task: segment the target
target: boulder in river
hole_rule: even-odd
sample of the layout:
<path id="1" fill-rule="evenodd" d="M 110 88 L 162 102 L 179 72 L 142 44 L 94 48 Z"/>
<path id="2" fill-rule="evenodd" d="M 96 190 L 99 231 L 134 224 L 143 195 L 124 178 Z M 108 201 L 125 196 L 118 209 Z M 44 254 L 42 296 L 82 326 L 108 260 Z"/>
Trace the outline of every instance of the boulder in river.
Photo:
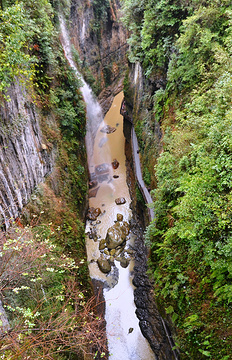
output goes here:
<path id="1" fill-rule="evenodd" d="M 94 221 L 98 218 L 97 217 L 101 214 L 101 209 L 99 208 L 90 207 L 87 214 L 87 219 Z"/>
<path id="2" fill-rule="evenodd" d="M 105 125 L 100 131 L 103 133 L 110 134 L 116 131 L 116 128 L 114 127 L 109 126 L 111 125 Z"/>
<path id="3" fill-rule="evenodd" d="M 118 163 L 117 159 L 113 159 L 112 164 L 113 169 L 117 169 L 119 166 L 119 161 Z"/>
<path id="4" fill-rule="evenodd" d="M 129 260 L 124 257 L 120 257 L 120 263 L 121 267 L 126 268 L 129 264 Z"/>
<path id="5" fill-rule="evenodd" d="M 99 244 L 99 250 L 104 250 L 106 246 L 106 244 L 105 239 L 101 239 L 100 243 Z"/>
<path id="6" fill-rule="evenodd" d="M 120 221 L 118 222 L 123 221 L 123 215 L 119 213 L 117 215 L 117 221 Z"/>
<path id="7" fill-rule="evenodd" d="M 102 256 L 101 257 L 97 259 L 97 263 L 99 267 L 100 270 L 104 273 L 109 273 L 111 270 L 111 266 L 108 260 L 106 259 Z"/>
<path id="8" fill-rule="evenodd" d="M 106 245 L 108 249 L 115 249 L 119 246 L 121 246 L 126 239 L 126 237 L 129 233 L 129 224 L 125 221 L 121 223 L 120 222 L 116 222 L 116 224 L 109 228 L 107 232 L 106 239 Z"/>
<path id="9" fill-rule="evenodd" d="M 126 199 L 124 197 L 120 197 L 120 198 L 115 199 L 115 203 L 118 205 L 125 204 L 126 203 Z"/>

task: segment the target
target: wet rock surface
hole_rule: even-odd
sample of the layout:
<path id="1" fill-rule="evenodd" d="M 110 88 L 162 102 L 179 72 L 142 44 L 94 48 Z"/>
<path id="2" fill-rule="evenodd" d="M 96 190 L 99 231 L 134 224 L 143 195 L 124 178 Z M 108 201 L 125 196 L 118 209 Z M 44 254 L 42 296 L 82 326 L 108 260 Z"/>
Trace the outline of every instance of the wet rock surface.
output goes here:
<path id="1" fill-rule="evenodd" d="M 97 186 L 98 185 L 98 181 L 95 179 L 96 180 L 89 181 L 89 188 L 91 189 Z"/>
<path id="2" fill-rule="evenodd" d="M 118 163 L 117 159 L 113 159 L 112 164 L 113 169 L 117 169 L 119 166 L 119 161 Z"/>
<path id="3" fill-rule="evenodd" d="M 170 345 L 171 337 L 168 340 L 167 334 L 163 325 L 164 323 L 167 330 L 169 325 L 161 316 L 154 299 L 153 287 L 146 273 L 147 269 L 147 249 L 144 244 L 143 234 L 143 230 L 139 225 L 139 220 L 134 220 L 132 219 L 130 223 L 131 232 L 135 235 L 135 242 L 134 246 L 136 250 L 135 253 L 135 262 L 133 284 L 136 288 L 134 291 L 134 299 L 136 307 L 136 314 L 139 320 L 139 324 L 143 335 L 148 341 L 158 360 L 171 360 L 178 359 L 178 355 L 173 352 Z M 174 341 L 172 345 L 174 347 Z"/>
<path id="4" fill-rule="evenodd" d="M 123 221 L 123 214 L 117 214 L 117 220 L 114 225 L 109 228 L 106 235 L 106 238 L 99 241 L 99 249 L 101 254 L 97 261 L 98 266 L 100 270 L 104 273 L 108 273 L 112 270 L 112 266 L 114 266 L 114 260 L 119 261 L 121 266 L 125 269 L 129 264 L 130 260 L 134 254 L 132 249 L 125 249 L 126 245 L 126 241 L 129 234 L 130 230 L 129 224 L 125 221 Z"/>
<path id="5" fill-rule="evenodd" d="M 87 219 L 94 221 L 96 221 L 98 216 L 101 214 L 101 209 L 99 208 L 90 207 L 88 210 L 87 217 Z"/>
<path id="6" fill-rule="evenodd" d="M 97 259 L 97 262 L 100 269 L 103 273 L 109 273 L 111 270 L 111 264 L 110 264 L 108 259 L 105 259 L 102 255 L 101 257 Z"/>
<path id="7" fill-rule="evenodd" d="M 129 233 L 129 225 L 127 222 L 123 222 L 117 221 L 113 226 L 108 229 L 106 237 L 106 245 L 108 249 L 115 249 L 119 246 L 123 244 L 123 243 L 126 239 L 126 237 Z"/>
<path id="8" fill-rule="evenodd" d="M 102 163 L 104 164 L 101 164 L 95 167 L 95 173 L 96 175 L 100 175 L 104 174 L 109 173 L 109 165 L 106 163 Z"/>
<path id="9" fill-rule="evenodd" d="M 124 197 L 120 197 L 120 198 L 115 199 L 115 203 L 118 205 L 121 205 L 126 203 L 126 199 Z"/>
<path id="10" fill-rule="evenodd" d="M 94 197 L 96 197 L 98 191 L 100 187 L 99 185 L 99 187 L 92 189 L 89 191 L 89 198 Z"/>

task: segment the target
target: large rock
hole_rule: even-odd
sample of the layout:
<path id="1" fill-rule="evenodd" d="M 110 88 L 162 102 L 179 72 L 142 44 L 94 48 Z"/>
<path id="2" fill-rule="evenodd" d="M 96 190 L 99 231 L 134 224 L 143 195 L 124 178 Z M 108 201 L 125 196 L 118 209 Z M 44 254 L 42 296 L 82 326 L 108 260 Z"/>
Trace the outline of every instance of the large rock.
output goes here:
<path id="1" fill-rule="evenodd" d="M 124 197 L 120 197 L 120 198 L 115 199 L 115 203 L 118 205 L 125 204 L 126 203 L 126 199 Z"/>
<path id="2" fill-rule="evenodd" d="M 87 219 L 94 221 L 98 218 L 97 217 L 101 214 L 101 209 L 99 208 L 90 207 L 87 214 Z"/>
<path id="3" fill-rule="evenodd" d="M 108 229 L 106 237 L 106 245 L 108 249 L 114 249 L 123 244 L 123 243 L 126 239 L 126 237 L 129 233 L 129 224 L 125 221 L 121 223 L 120 222 L 116 222 L 115 225 L 114 225 Z"/>
<path id="4" fill-rule="evenodd" d="M 111 266 L 108 260 L 103 257 L 101 257 L 97 259 L 97 263 L 99 267 L 100 270 L 104 273 L 109 273 L 111 270 Z"/>

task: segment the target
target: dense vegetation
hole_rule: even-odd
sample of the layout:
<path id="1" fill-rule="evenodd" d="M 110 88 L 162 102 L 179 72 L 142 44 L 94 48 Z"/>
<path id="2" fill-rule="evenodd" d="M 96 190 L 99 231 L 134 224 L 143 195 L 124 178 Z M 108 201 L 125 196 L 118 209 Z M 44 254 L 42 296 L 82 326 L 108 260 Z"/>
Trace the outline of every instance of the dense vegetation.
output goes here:
<path id="1" fill-rule="evenodd" d="M 176 342 L 179 347 L 182 359 L 201 359 L 226 360 L 231 358 L 232 329 L 231 325 L 232 305 L 232 142 L 232 111 L 231 107 L 232 91 L 232 9 L 231 2 L 227 0 L 207 1 L 199 0 L 181 1 L 146 0 L 138 1 L 124 0 L 125 22 L 132 33 L 129 42 L 131 46 L 130 62 L 141 62 L 147 80 L 154 85 L 155 90 L 152 94 L 153 120 L 161 125 L 163 135 L 162 142 L 163 148 L 151 177 L 158 186 L 152 191 L 156 219 L 148 228 L 146 233 L 147 241 L 151 249 L 150 272 L 155 281 L 155 292 L 159 303 L 164 304 L 177 329 L 177 337 Z M 138 136 L 144 126 L 146 118 L 137 123 Z M 158 87 L 157 77 L 161 80 Z"/>
<path id="2" fill-rule="evenodd" d="M 85 133 L 85 107 L 79 89 L 80 83 L 68 65 L 59 41 L 57 26 L 57 9 L 63 2 L 21 0 L 23 1 L 6 0 L 1 2 L 0 19 L 0 89 L 1 101 L 11 101 L 7 94 L 7 89 L 14 80 L 19 79 L 23 87 L 27 89 L 39 115 L 46 151 L 53 151 L 57 158 L 55 167 L 51 175 L 35 190 L 30 203 L 23 211 L 22 218 L 16 220 L 8 231 L 0 233 L 0 298 L 4 305 L 10 322 L 10 330 L 5 333 L 0 332 L 0 358 L 5 359 L 55 359 L 60 360 L 82 358 L 82 353 L 88 351 L 97 352 L 102 343 L 101 320 L 94 314 L 94 304 L 90 299 L 92 292 L 88 276 L 84 240 L 84 225 L 83 221 L 86 203 L 87 181 L 86 156 L 84 139 Z"/>

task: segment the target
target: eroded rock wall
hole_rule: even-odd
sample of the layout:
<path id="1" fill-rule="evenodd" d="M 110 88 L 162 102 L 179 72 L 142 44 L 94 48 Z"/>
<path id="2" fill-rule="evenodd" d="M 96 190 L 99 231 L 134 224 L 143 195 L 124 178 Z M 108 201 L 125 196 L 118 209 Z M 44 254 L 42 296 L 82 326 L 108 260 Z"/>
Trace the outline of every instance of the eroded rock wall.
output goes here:
<path id="1" fill-rule="evenodd" d="M 27 92 L 20 86 L 18 82 L 15 82 L 8 91 L 8 100 L 2 99 L 0 106 L 0 226 L 8 226 L 11 219 L 17 218 L 24 205 L 28 202 L 33 191 L 38 184 L 43 181 L 45 177 L 52 170 L 54 159 L 54 153 L 50 152 L 43 140 L 39 122 L 39 116 L 35 105 L 29 99 Z"/>
<path id="2" fill-rule="evenodd" d="M 81 67 L 80 71 L 83 72 L 87 82 L 95 89 L 104 112 L 108 110 L 115 94 L 122 90 L 123 86 L 122 79 L 122 75 L 127 66 L 126 53 L 128 49 L 127 39 L 128 33 L 125 29 L 121 21 L 120 1 L 116 0 L 109 1 L 110 6 L 107 7 L 104 12 L 103 5 L 97 5 L 105 2 L 72 0 L 71 4 L 70 19 L 70 32 L 73 44 L 79 55 L 81 62 Z"/>
<path id="3" fill-rule="evenodd" d="M 152 82 L 146 79 L 145 75 L 142 68 L 139 63 L 135 64 L 130 64 L 129 70 L 126 77 L 124 91 L 125 96 L 124 113 L 124 118 L 133 123 L 138 140 L 139 145 L 140 159 L 142 166 L 143 179 L 149 191 L 156 187 L 155 178 L 156 177 L 148 175 L 154 173 L 154 165 L 156 164 L 156 160 L 159 154 L 162 150 L 162 133 L 160 125 L 156 119 L 156 115 L 154 109 L 154 102 L 153 98 L 155 91 L 162 88 L 164 84 L 164 80 L 161 77 Z"/>
<path id="4" fill-rule="evenodd" d="M 165 313 L 164 309 L 158 309 L 156 302 L 152 283 L 147 274 L 148 267 L 147 263 L 147 259 L 149 251 L 144 244 L 144 226 L 148 221 L 148 217 L 144 216 L 147 210 L 143 203 L 138 198 L 137 192 L 133 190 L 136 186 L 130 186 L 133 214 L 133 219 L 130 224 L 132 231 L 136 236 L 135 246 L 136 250 L 135 255 L 135 262 L 133 283 L 135 287 L 134 295 L 134 299 L 136 307 L 136 314 L 139 320 L 140 327 L 143 334 L 147 339 L 157 359 L 162 360 L 175 360 L 179 359 L 179 355 L 177 351 L 172 349 L 175 345 L 173 339 L 174 329 L 172 323 Z M 139 141 L 139 154 L 143 167 L 143 180 L 146 174 L 144 169 L 149 167 L 149 171 L 154 171 L 154 166 L 158 154 L 162 148 L 162 134 L 160 124 L 156 121 L 153 109 L 153 95 L 155 91 L 161 83 L 162 79 L 154 83 L 148 82 L 139 63 L 135 64 L 131 64 L 125 82 L 125 101 L 122 107 L 121 112 L 124 117 L 124 132 L 126 139 L 128 179 L 131 184 L 136 184 L 135 173 L 132 151 L 133 144 L 131 134 L 131 126 L 135 127 Z M 155 186 L 154 182 L 149 186 Z"/>

